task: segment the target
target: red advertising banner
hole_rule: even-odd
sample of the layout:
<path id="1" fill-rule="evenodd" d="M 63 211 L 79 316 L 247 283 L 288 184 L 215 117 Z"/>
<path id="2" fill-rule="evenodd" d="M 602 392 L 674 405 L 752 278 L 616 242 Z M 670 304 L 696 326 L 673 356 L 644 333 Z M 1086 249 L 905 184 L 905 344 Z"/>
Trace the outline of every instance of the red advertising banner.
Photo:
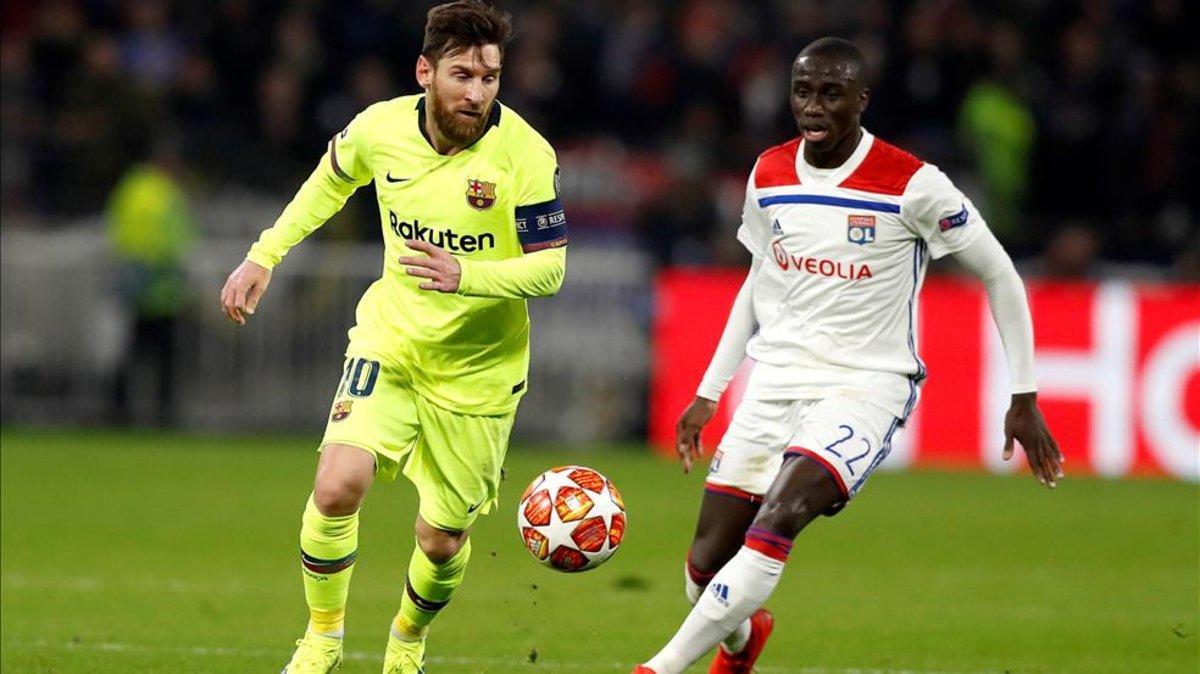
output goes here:
<path id="1" fill-rule="evenodd" d="M 1200 481 L 1200 286 L 1119 283 L 1029 283 L 1028 287 L 1035 328 L 1036 369 L 1040 404 L 1066 458 L 1069 472 L 1085 472 L 1114 477 L 1130 475 L 1166 475 Z M 916 411 L 897 440 L 885 466 L 929 465 L 981 467 L 997 472 L 1013 471 L 1021 464 L 1001 462 L 1003 418 L 1009 398 L 1007 366 L 982 287 L 967 279 L 929 278 L 921 292 L 918 317 L 919 350 L 930 371 Z M 727 313 L 744 278 L 744 272 L 682 269 L 662 272 L 656 282 L 657 309 L 653 335 L 654 362 L 650 406 L 650 439 L 661 452 L 673 455 L 674 423 L 692 397 L 723 329 Z M 752 363 L 746 362 L 723 399 L 716 419 L 706 429 L 701 441 L 711 453 L 727 426 Z"/>

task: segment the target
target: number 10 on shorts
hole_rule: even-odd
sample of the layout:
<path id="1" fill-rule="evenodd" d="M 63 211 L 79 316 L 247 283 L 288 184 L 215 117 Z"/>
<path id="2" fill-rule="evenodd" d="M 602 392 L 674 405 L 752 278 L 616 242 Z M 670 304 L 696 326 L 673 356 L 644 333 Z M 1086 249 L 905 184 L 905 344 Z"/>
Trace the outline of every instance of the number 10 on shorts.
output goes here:
<path id="1" fill-rule="evenodd" d="M 376 384 L 381 367 L 379 362 L 360 358 L 350 358 L 346 361 L 343 374 L 336 397 L 340 397 L 344 394 L 354 397 L 367 397 L 371 395 Z"/>

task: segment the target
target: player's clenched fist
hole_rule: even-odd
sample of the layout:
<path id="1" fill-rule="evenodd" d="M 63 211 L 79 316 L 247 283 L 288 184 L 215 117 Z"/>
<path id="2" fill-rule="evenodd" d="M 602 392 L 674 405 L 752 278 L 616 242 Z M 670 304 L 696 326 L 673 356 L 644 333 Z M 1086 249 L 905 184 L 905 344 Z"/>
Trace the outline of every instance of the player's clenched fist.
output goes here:
<path id="1" fill-rule="evenodd" d="M 259 301 L 265 292 L 270 281 L 271 270 L 249 260 L 244 260 L 228 277 L 221 292 L 220 299 L 223 311 L 230 320 L 240 325 L 246 325 L 246 314 L 252 315 Z"/>
<path id="2" fill-rule="evenodd" d="M 405 265 L 407 274 L 429 280 L 420 283 L 419 287 L 424 290 L 434 290 L 446 293 L 454 293 L 458 290 L 461 278 L 461 266 L 455 257 L 443 249 L 427 242 L 418 240 L 406 240 L 405 244 L 411 249 L 425 253 L 425 256 L 403 256 L 398 259 L 401 265 Z"/>

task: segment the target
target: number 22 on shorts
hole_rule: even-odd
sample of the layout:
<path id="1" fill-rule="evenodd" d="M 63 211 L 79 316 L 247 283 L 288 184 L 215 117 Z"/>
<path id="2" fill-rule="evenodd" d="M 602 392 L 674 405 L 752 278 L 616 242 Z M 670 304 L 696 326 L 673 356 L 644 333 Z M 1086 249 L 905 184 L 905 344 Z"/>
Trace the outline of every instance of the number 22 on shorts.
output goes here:
<path id="1" fill-rule="evenodd" d="M 854 437 L 855 431 L 850 425 L 842 424 L 838 427 L 845 432 L 845 436 L 826 446 L 825 450 L 843 459 L 847 468 L 852 476 L 855 474 L 852 464 L 856 461 L 863 459 L 870 453 L 871 447 L 869 439 L 860 437 L 865 449 L 861 454 L 847 459 L 833 447 L 838 446 Z"/>

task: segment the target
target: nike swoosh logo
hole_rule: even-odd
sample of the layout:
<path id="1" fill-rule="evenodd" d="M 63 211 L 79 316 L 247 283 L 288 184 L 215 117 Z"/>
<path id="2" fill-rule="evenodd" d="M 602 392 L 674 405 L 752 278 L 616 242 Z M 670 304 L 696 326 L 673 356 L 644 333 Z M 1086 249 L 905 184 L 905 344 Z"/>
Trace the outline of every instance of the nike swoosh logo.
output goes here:
<path id="1" fill-rule="evenodd" d="M 484 501 L 480 501 L 479 503 L 473 505 L 468 508 L 468 514 L 475 512 L 478 508 L 482 506 L 483 502 Z"/>
<path id="2" fill-rule="evenodd" d="M 409 178 L 393 178 L 389 172 L 386 176 L 387 182 L 391 183 L 395 183 L 404 182 L 409 180 Z"/>

